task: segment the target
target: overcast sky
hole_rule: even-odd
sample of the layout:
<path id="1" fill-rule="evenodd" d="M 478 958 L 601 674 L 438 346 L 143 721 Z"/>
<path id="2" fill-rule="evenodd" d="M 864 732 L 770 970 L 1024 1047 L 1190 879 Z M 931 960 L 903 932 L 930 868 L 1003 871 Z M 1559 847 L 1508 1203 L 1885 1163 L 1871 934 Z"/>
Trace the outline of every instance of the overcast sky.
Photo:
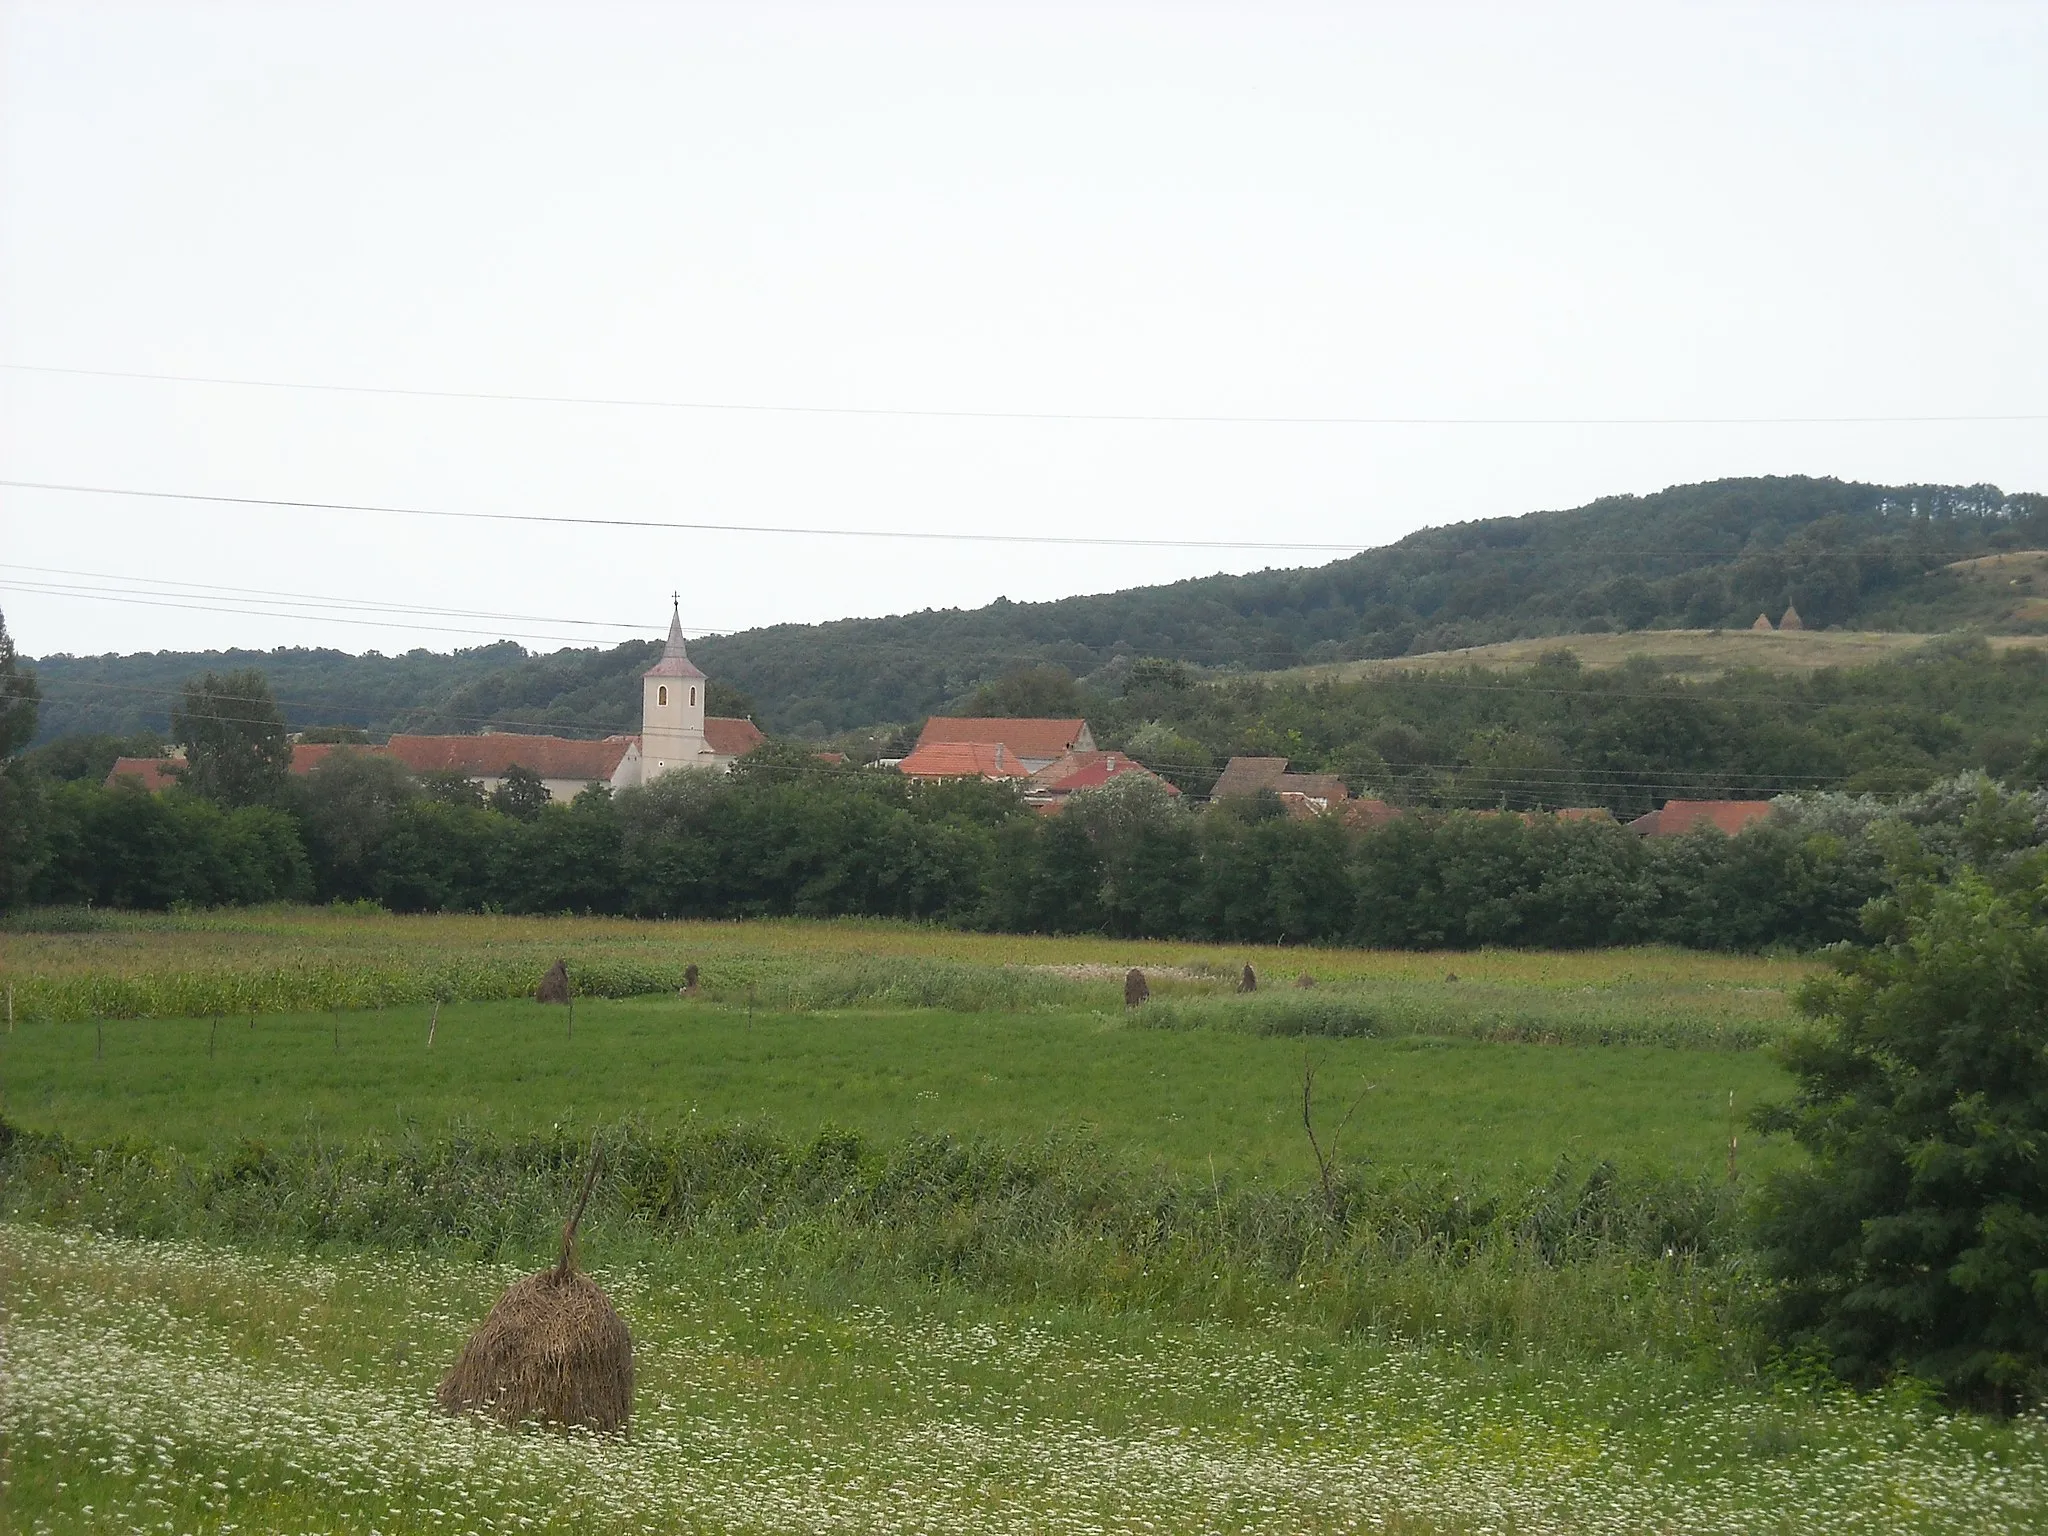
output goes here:
<path id="1" fill-rule="evenodd" d="M 1697 418 L 2048 416 L 2048 5 L 1646 6 L 821 6 L 0 4 L 0 364 L 0 478 L 154 491 L 665 522 L 1371 546 L 1431 523 L 1524 512 L 1729 474 L 1801 473 L 2048 490 L 2048 421 L 1710 423 Z M 0 608 L 28 654 L 287 644 L 446 649 L 505 635 L 545 648 L 659 631 L 674 588 L 694 630 L 1039 598 L 1332 557 L 1284 550 L 961 544 L 461 520 L 0 489 Z M 853 409 L 867 414 L 445 399 L 19 371 L 18 365 L 407 390 Z M 985 419 L 887 411 L 1141 416 L 1454 418 L 1454 425 Z M 1470 425 L 1471 419 L 1696 418 L 1686 424 Z"/>

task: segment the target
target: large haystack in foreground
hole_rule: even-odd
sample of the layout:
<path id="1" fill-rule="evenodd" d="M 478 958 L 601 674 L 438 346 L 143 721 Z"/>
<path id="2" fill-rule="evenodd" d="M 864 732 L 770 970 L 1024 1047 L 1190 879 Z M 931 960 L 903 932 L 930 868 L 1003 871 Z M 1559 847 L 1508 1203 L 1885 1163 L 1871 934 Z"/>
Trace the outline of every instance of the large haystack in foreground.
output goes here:
<path id="1" fill-rule="evenodd" d="M 633 1367 L 631 1335 L 599 1287 L 574 1266 L 574 1237 L 598 1167 L 594 1160 L 574 1215 L 564 1229 L 560 1259 L 553 1268 L 520 1280 L 501 1296 L 438 1388 L 437 1401 L 444 1412 L 479 1411 L 509 1425 L 532 1419 L 559 1427 L 583 1427 L 605 1432 L 624 1430 L 631 1412 Z"/>

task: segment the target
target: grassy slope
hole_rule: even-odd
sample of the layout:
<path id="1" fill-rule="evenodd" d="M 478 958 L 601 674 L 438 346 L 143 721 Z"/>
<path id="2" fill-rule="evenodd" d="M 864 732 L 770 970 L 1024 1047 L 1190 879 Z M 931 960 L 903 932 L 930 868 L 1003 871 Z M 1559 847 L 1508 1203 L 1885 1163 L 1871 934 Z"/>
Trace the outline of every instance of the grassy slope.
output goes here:
<path id="1" fill-rule="evenodd" d="M 1385 659 L 1348 662 L 1263 674 L 1276 681 L 1351 680 L 1397 671 L 1440 671 L 1476 667 L 1504 670 L 1532 666 L 1545 654 L 1568 649 L 1588 668 L 1613 668 L 1636 656 L 1654 657 L 1674 677 L 1700 681 L 1745 668 L 1791 673 L 1866 665 L 1903 656 L 1938 637 L 1920 633 L 1841 630 L 1760 633 L 1747 630 L 1685 630 L 1681 629 L 1559 635 Z M 2048 650 L 2048 636 L 1987 636 L 1994 651 L 2019 647 Z"/>
<path id="2" fill-rule="evenodd" d="M 1110 1016 L 916 1013 L 746 1014 L 743 1008 L 652 999 L 579 1005 L 571 1040 L 564 1011 L 524 1002 L 444 1008 L 431 1052 L 426 1008 L 226 1021 L 129 1021 L 106 1024 L 102 1058 L 92 1025 L 23 1024 L 7 1049 L 8 1114 L 16 1123 L 96 1143 L 136 1135 L 206 1154 L 237 1138 L 349 1140 L 463 1126 L 505 1134 L 639 1116 L 653 1124 L 759 1122 L 801 1139 L 830 1124 L 890 1140 L 916 1129 L 1028 1142 L 1053 1131 L 1080 1131 L 1116 1155 L 1196 1171 L 1208 1164 L 1295 1182 L 1313 1170 L 1298 1117 L 1304 1054 L 1317 1058 L 1330 1125 L 1367 1082 L 1373 1087 L 1344 1141 L 1348 1153 L 1388 1167 L 1459 1171 L 1492 1183 L 1536 1178 L 1561 1156 L 1691 1172 L 1719 1169 L 1741 1114 L 1784 1088 L 1783 1074 L 1761 1053 L 1529 1045 L 1438 1039 L 1301 1040 L 1125 1028 Z"/>

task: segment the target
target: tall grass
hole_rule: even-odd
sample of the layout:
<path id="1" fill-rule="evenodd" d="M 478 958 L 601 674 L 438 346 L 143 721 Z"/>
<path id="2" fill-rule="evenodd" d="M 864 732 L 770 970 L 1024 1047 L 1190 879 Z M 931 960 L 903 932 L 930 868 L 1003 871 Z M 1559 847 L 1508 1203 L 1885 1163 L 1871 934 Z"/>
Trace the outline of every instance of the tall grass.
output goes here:
<path id="1" fill-rule="evenodd" d="M 1170 1030 L 1214 1029 L 1269 1036 L 1370 1037 L 1432 1035 L 1506 1042 L 1579 1045 L 1656 1045 L 1727 1050 L 1754 1049 L 1782 1036 L 1787 1026 L 1775 1017 L 1744 1017 L 1725 1010 L 1711 1015 L 1628 996 L 1591 993 L 1532 994 L 1526 990 L 1446 985 L 1429 988 L 1312 989 L 1261 993 L 1239 997 L 1158 997 L 1127 1015 L 1132 1026 Z"/>
<path id="2" fill-rule="evenodd" d="M 26 975 L 14 981 L 17 1010 L 26 1018 L 70 1023 L 92 1018 L 175 1018 L 345 1010 L 440 1001 L 497 1001 L 532 995 L 546 962 L 527 956 L 426 956 L 407 962 L 306 964 L 263 968 L 183 970 L 152 974 L 104 974 Z M 681 986 L 684 967 L 602 956 L 577 958 L 568 965 L 572 988 L 581 995 L 614 998 L 669 991 Z"/>
<path id="3" fill-rule="evenodd" d="M 1003 1297 L 1052 1300 L 1187 1319 L 1306 1322 L 1398 1336 L 1459 1338 L 1476 1346 L 1599 1356 L 1619 1351 L 1730 1358 L 1744 1347 L 1729 1321 L 1739 1287 L 1733 1190 L 1706 1178 L 1618 1176 L 1611 1167 L 1559 1164 L 1545 1180 L 1497 1190 L 1459 1179 L 1349 1174 L 1325 1191 L 1132 1167 L 1085 1140 L 1055 1139 L 1027 1147 L 920 1134 L 885 1146 L 839 1130 L 796 1143 L 748 1126 L 666 1133 L 621 1123 L 603 1131 L 607 1166 L 588 1222 L 593 1246 L 714 1240 L 770 1249 L 789 1261 L 961 1284 Z M 548 1250 L 588 1145 L 567 1133 L 279 1146 L 241 1141 L 202 1159 L 136 1140 L 90 1146 L 0 1128 L 1 1209 L 10 1216 L 125 1235 L 280 1240 L 322 1249 L 407 1248 L 536 1260 Z"/>

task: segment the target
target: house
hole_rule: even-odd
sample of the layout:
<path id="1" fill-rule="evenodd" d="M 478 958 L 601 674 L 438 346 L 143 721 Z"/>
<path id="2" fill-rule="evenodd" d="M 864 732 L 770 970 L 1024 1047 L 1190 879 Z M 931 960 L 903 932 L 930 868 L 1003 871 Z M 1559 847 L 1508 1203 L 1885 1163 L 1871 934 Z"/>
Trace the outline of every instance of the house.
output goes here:
<path id="1" fill-rule="evenodd" d="M 130 780 L 145 792 L 154 793 L 173 787 L 178 781 L 185 764 L 185 755 L 180 751 L 161 758 L 118 757 L 104 780 L 104 788 L 112 789 L 123 779 Z"/>
<path id="2" fill-rule="evenodd" d="M 976 777 L 988 780 L 1022 780 L 1029 777 L 1030 771 L 1022 760 L 1002 743 L 935 741 L 921 742 L 911 753 L 896 764 L 898 771 L 909 777 L 933 781 Z"/>
<path id="3" fill-rule="evenodd" d="M 766 740 L 752 721 L 706 715 L 707 679 L 687 655 L 677 601 L 662 656 L 643 675 L 642 732 L 588 740 L 502 732 L 467 735 L 396 734 L 383 746 L 302 743 L 294 744 L 291 772 L 306 775 L 337 751 L 395 757 L 412 773 L 458 773 L 488 790 L 497 788 L 515 765 L 539 775 L 553 800 L 569 800 L 593 783 L 615 790 L 648 783 L 683 767 L 723 772 Z M 161 759 L 119 758 L 105 783 L 110 787 L 121 777 L 133 777 L 152 792 L 174 784 L 183 754 Z"/>
<path id="4" fill-rule="evenodd" d="M 1629 828 L 1645 836 L 1675 836 L 1706 826 L 1711 826 L 1728 835 L 1735 835 L 1767 817 L 1772 809 L 1771 801 L 1751 800 L 1669 800 L 1661 810 L 1651 812 L 1628 823 Z"/>
<path id="5" fill-rule="evenodd" d="M 1277 794 L 1293 815 L 1321 815 L 1349 800 L 1349 792 L 1340 776 L 1333 774 L 1302 774 L 1289 772 L 1286 757 L 1232 757 L 1211 792 L 1211 801 L 1256 795 L 1268 789 Z"/>
<path id="6" fill-rule="evenodd" d="M 1037 772 L 1072 751 L 1095 751 L 1095 744 L 1085 719 L 1008 718 L 970 718 L 933 716 L 928 720 L 906 765 L 928 746 L 966 744 L 1003 747 L 1006 760 L 1013 760 L 1027 774 Z"/>
<path id="7" fill-rule="evenodd" d="M 1099 788 L 1113 780 L 1139 776 L 1159 784 L 1168 795 L 1178 797 L 1180 790 L 1123 752 L 1087 750 L 1070 752 L 1030 776 L 1025 787 L 1024 801 L 1042 810 L 1056 811 L 1072 793 Z"/>
<path id="8" fill-rule="evenodd" d="M 641 782 L 641 737 L 619 735 L 593 741 L 493 732 L 471 736 L 393 735 L 387 745 L 374 751 L 397 759 L 414 774 L 454 773 L 477 783 L 486 794 L 498 789 L 513 766 L 522 767 L 539 776 L 553 800 L 570 800 L 593 782 L 614 790 Z"/>

